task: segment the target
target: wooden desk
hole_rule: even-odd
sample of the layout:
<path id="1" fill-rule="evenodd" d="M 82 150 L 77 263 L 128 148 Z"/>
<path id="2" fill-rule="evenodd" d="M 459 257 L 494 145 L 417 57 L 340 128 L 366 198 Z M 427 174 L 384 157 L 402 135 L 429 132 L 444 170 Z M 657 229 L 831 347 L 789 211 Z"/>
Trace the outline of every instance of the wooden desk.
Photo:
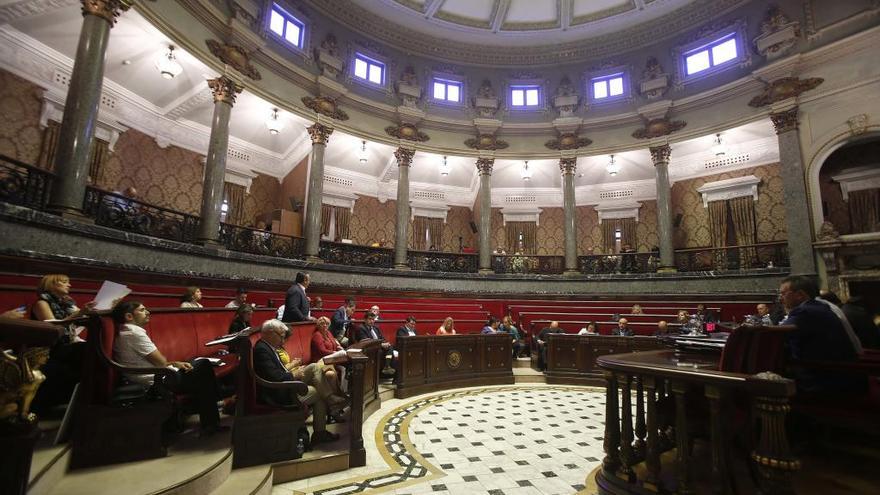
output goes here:
<path id="1" fill-rule="evenodd" d="M 395 398 L 404 398 L 432 391 L 462 387 L 484 385 L 513 384 L 514 380 L 512 369 L 512 341 L 506 333 L 496 335 L 460 335 L 398 337 L 396 348 L 399 353 L 399 380 L 395 394 Z"/>
<path id="2" fill-rule="evenodd" d="M 547 366 L 545 374 L 547 379 L 547 383 L 557 384 L 604 385 L 601 371 L 596 362 L 600 356 L 615 354 L 639 352 L 664 348 L 663 344 L 655 337 L 638 336 L 628 337 L 596 335 L 549 334 L 547 345 Z"/>

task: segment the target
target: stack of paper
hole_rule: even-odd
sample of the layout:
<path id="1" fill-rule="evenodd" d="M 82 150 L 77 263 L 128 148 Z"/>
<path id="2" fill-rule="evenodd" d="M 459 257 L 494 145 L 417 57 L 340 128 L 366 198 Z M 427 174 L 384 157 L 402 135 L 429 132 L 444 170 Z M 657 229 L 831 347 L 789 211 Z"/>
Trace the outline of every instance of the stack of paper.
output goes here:
<path id="1" fill-rule="evenodd" d="M 109 310 L 113 308 L 114 304 L 132 292 L 127 286 L 110 281 L 104 281 L 97 294 L 94 300 L 96 304 L 95 307 L 96 310 Z"/>

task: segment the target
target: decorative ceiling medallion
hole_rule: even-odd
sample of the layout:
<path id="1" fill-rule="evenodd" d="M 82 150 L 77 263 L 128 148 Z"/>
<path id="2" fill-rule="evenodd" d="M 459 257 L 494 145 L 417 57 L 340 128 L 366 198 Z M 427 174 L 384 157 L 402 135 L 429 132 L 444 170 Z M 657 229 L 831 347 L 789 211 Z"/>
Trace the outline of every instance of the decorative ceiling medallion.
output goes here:
<path id="1" fill-rule="evenodd" d="M 471 149 L 482 150 L 489 150 L 493 151 L 509 148 L 509 143 L 505 141 L 497 139 L 495 135 L 491 134 L 481 134 L 474 138 L 465 140 L 464 144 Z"/>
<path id="2" fill-rule="evenodd" d="M 639 129 L 632 133 L 632 137 L 639 139 L 651 139 L 668 135 L 685 127 L 687 123 L 683 121 L 671 121 L 666 118 L 647 120 L 643 128 Z"/>
<path id="3" fill-rule="evenodd" d="M 427 134 L 418 130 L 413 124 L 404 123 L 397 126 L 390 126 L 385 128 L 385 132 L 389 135 L 401 139 L 418 142 L 424 142 L 430 139 Z"/>
<path id="4" fill-rule="evenodd" d="M 755 97 L 749 102 L 749 106 L 756 107 L 760 107 L 764 106 L 798 96 L 803 93 L 817 87 L 824 82 L 824 78 L 814 78 L 800 79 L 797 77 L 785 77 L 776 80 L 767 85 L 761 94 Z"/>
<path id="5" fill-rule="evenodd" d="M 212 54 L 218 58 L 225 64 L 230 66 L 242 74 L 254 80 L 261 80 L 261 75 L 257 69 L 251 64 L 247 53 L 242 47 L 235 45 L 225 44 L 213 39 L 210 39 L 205 41 Z"/>
<path id="6" fill-rule="evenodd" d="M 558 135 L 558 138 L 550 140 L 545 143 L 545 147 L 554 150 L 576 150 L 576 149 L 588 146 L 592 143 L 592 140 L 585 138 L 579 138 L 577 134 L 573 133 L 566 133 Z"/>
<path id="7" fill-rule="evenodd" d="M 306 106 L 308 108 L 321 115 L 329 117 L 336 120 L 344 121 L 349 119 L 349 115 L 339 108 L 335 99 L 329 96 L 307 97 L 302 97 L 301 100 Z"/>

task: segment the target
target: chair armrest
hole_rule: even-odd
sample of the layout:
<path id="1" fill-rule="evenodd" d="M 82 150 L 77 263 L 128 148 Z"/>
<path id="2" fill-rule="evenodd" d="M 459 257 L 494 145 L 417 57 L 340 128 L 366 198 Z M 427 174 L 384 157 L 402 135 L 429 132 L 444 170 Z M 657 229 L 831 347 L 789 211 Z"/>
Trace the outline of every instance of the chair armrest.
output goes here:
<path id="1" fill-rule="evenodd" d="M 256 384 L 267 388 L 278 389 L 289 389 L 294 391 L 298 395 L 304 395 L 308 393 L 308 385 L 301 381 L 286 381 L 276 382 L 263 379 L 254 373 L 254 376 Z"/>

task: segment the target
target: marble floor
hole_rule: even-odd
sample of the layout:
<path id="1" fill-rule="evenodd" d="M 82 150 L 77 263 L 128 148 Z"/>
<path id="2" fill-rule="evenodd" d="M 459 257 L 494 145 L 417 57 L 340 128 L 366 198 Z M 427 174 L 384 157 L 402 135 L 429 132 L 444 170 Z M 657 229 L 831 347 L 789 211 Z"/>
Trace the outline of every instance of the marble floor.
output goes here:
<path id="1" fill-rule="evenodd" d="M 364 423 L 364 437 L 367 450 L 367 466 L 275 486 L 272 495 L 342 495 L 360 493 L 418 494 L 422 493 L 511 495 L 516 494 L 571 494 L 584 489 L 585 477 L 602 461 L 604 390 L 587 387 L 551 386 L 544 384 L 521 384 L 512 386 L 467 388 L 424 395 L 403 400 L 389 400 Z"/>

